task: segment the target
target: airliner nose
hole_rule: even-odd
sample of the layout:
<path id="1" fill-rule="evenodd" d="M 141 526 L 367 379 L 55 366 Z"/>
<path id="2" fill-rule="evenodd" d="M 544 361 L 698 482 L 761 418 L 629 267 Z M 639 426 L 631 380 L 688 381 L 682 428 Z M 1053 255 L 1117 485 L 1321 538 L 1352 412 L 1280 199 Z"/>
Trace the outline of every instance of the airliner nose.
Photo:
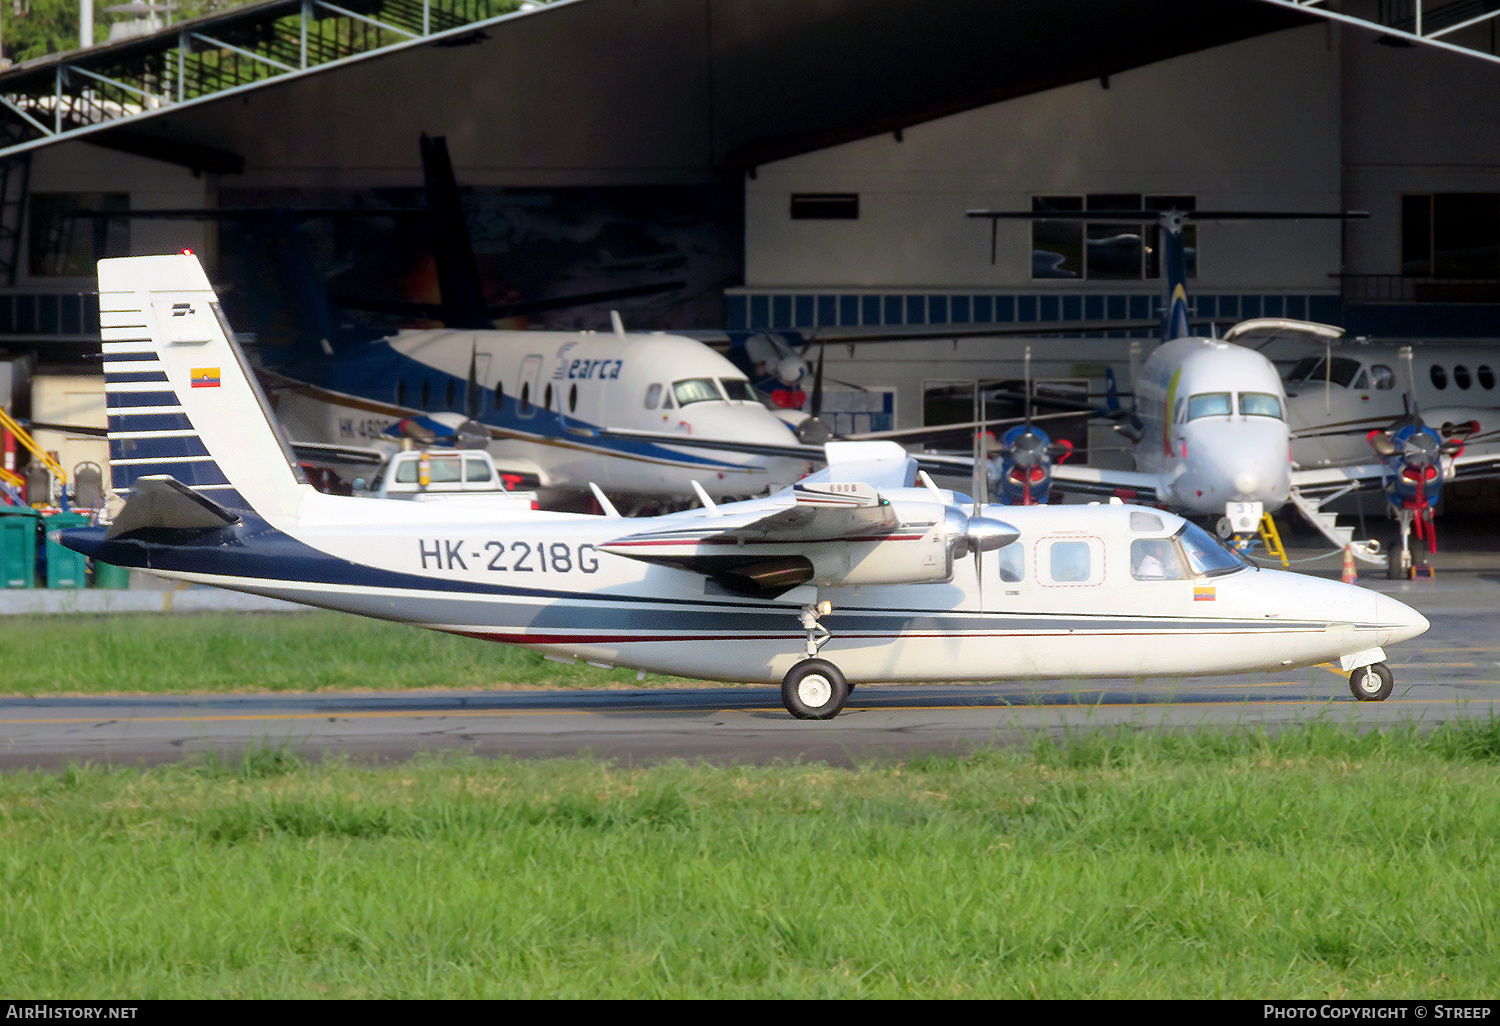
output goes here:
<path id="1" fill-rule="evenodd" d="M 1402 641 L 1422 635 L 1431 625 L 1423 614 L 1402 602 L 1385 595 L 1376 595 L 1376 607 L 1377 621 L 1391 629 L 1390 643 Z"/>
<path id="2" fill-rule="evenodd" d="M 1234 486 L 1239 493 L 1246 494 L 1254 494 L 1259 486 L 1259 478 L 1252 472 L 1245 470 L 1236 475 L 1234 479 Z"/>

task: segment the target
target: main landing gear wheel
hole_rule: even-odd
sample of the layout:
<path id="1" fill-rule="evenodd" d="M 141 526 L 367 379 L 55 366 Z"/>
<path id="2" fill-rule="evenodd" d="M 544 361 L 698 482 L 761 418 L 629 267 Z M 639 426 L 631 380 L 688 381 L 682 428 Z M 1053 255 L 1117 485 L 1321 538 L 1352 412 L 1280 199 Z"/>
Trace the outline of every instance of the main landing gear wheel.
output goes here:
<path id="1" fill-rule="evenodd" d="M 1387 665 L 1383 663 L 1376 663 L 1353 670 L 1350 679 L 1350 689 L 1355 698 L 1361 701 L 1383 701 L 1392 693 L 1394 681 L 1393 676 Z"/>
<path id="2" fill-rule="evenodd" d="M 826 660 L 811 658 L 799 662 L 783 677 L 782 692 L 784 706 L 797 719 L 831 719 L 841 710 L 848 696 L 850 688 L 841 671 L 834 665 Z"/>

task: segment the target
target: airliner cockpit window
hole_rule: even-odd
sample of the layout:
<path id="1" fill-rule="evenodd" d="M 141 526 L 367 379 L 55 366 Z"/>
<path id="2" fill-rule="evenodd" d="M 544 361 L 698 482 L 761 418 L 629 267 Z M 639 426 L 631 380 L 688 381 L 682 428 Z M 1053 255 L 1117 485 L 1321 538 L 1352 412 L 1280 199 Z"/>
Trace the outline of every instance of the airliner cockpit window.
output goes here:
<path id="1" fill-rule="evenodd" d="M 1239 405 L 1240 413 L 1245 416 L 1255 416 L 1282 419 L 1282 412 L 1280 400 L 1275 395 L 1264 393 L 1254 393 L 1248 392 L 1239 394 Z"/>
<path id="2" fill-rule="evenodd" d="M 1228 416 L 1231 412 L 1230 393 L 1202 393 L 1189 398 L 1187 419 L 1191 421 L 1205 416 Z"/>
<path id="3" fill-rule="evenodd" d="M 678 406 L 683 407 L 696 402 L 723 399 L 712 377 L 681 380 L 673 383 L 673 390 Z"/>
<path id="4" fill-rule="evenodd" d="M 644 404 L 647 409 L 655 409 L 659 403 L 662 390 L 662 385 L 658 383 L 654 383 L 648 387 L 645 399 Z"/>
<path id="5" fill-rule="evenodd" d="M 1395 386 L 1395 375 L 1390 367 L 1383 365 L 1371 365 L 1370 370 L 1371 383 L 1376 390 L 1392 390 Z"/>
<path id="6" fill-rule="evenodd" d="M 746 379 L 719 379 L 727 398 L 732 401 L 757 401 L 755 392 Z"/>
<path id="7" fill-rule="evenodd" d="M 1334 357 L 1329 368 L 1322 357 L 1306 357 L 1295 366 L 1285 379 L 1288 385 L 1296 383 L 1321 384 L 1325 382 L 1344 388 L 1349 388 L 1362 367 L 1357 360 L 1340 357 Z"/>
<path id="8" fill-rule="evenodd" d="M 1176 535 L 1181 544 L 1192 571 L 1197 575 L 1218 576 L 1244 569 L 1246 565 L 1241 559 L 1223 547 L 1213 536 L 1190 522 L 1186 522 Z"/>

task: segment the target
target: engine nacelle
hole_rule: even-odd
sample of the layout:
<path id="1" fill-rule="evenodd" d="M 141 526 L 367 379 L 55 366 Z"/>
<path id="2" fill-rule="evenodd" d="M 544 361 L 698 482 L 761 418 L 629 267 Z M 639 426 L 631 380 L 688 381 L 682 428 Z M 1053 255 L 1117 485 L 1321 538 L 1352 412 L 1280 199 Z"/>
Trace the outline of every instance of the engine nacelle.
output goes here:
<path id="1" fill-rule="evenodd" d="M 1020 533 L 1008 524 L 987 517 L 966 515 L 956 507 L 927 504 L 903 504 L 901 528 L 886 537 L 868 542 L 844 541 L 835 544 L 808 546 L 805 551 L 813 566 L 812 582 L 825 587 L 944 582 L 953 578 L 955 560 L 976 552 L 993 551 L 1017 539 Z"/>

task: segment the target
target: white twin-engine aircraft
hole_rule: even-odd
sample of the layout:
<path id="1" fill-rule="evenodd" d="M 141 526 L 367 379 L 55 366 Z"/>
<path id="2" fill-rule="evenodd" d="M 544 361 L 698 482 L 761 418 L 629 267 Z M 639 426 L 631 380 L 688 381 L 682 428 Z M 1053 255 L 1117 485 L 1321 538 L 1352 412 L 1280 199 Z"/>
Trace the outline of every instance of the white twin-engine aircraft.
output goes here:
<path id="1" fill-rule="evenodd" d="M 195 257 L 177 255 L 101 260 L 99 275 L 112 460 L 136 469 L 125 506 L 111 524 L 58 532 L 64 545 L 106 561 L 166 576 L 530 647 L 551 655 L 706 679 L 781 684 L 784 705 L 797 718 L 829 718 L 842 708 L 854 682 L 1187 675 L 1281 669 L 1337 660 L 1358 699 L 1383 700 L 1393 688 L 1382 647 L 1421 634 L 1428 621 L 1402 603 L 1355 586 L 1247 566 L 1198 528 L 1169 513 L 1126 505 L 983 507 L 936 488 L 894 442 L 829 443 L 826 469 L 766 498 L 716 505 L 700 490 L 703 507 L 648 519 L 517 510 L 513 514 L 321 494 L 302 482 Z"/>

